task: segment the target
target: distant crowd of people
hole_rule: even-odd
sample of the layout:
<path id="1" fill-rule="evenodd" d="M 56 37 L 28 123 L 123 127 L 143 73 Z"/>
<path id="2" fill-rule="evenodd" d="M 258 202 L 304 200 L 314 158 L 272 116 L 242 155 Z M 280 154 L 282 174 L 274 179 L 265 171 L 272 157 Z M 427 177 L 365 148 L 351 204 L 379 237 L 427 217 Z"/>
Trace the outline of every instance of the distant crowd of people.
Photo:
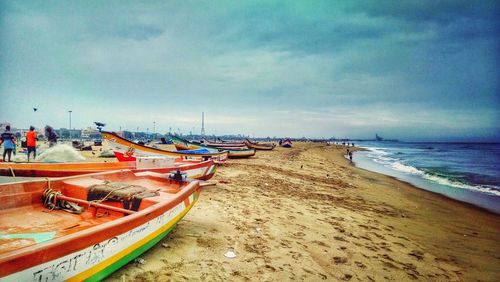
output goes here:
<path id="1" fill-rule="evenodd" d="M 3 154 L 3 162 L 11 162 L 11 158 L 12 154 L 16 155 L 17 145 L 17 141 L 14 133 L 12 133 L 10 125 L 7 125 L 4 130 L 0 137 L 0 146 L 3 144 L 4 149 Z M 36 158 L 36 148 L 38 139 L 38 135 L 35 130 L 34 126 L 30 126 L 29 131 L 26 132 L 25 137 L 26 139 L 27 157 L 29 163 L 31 154 L 33 154 L 33 158 Z M 48 124 L 45 128 L 45 136 L 47 139 L 50 148 L 56 144 L 57 144 L 58 136 L 54 129 L 50 126 Z"/>

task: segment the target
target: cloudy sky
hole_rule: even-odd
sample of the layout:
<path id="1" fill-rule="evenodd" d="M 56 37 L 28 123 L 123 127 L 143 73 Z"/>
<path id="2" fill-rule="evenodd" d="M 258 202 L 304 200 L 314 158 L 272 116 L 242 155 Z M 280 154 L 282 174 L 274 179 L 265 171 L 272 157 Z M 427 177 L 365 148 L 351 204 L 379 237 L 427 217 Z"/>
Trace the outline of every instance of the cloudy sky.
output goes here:
<path id="1" fill-rule="evenodd" d="M 500 140 L 499 45 L 499 1 L 306 1 L 0 1 L 0 122 L 9 121 L 16 127 L 51 125 L 58 127 L 69 127 L 68 110 L 72 110 L 72 127 L 83 128 L 97 120 L 107 123 L 106 129 L 153 130 L 164 133 L 170 129 L 199 132 L 201 127 L 201 111 L 205 112 L 206 132 L 218 134 L 248 134 L 254 136 L 290 136 L 372 138 L 376 132 L 386 137 L 408 140 Z"/>

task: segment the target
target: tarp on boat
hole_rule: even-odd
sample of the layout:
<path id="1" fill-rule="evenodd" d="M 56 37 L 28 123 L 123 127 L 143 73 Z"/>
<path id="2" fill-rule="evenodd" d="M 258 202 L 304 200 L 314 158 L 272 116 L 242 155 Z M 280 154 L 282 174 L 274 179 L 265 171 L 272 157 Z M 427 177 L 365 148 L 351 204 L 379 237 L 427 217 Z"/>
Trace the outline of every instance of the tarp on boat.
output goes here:
<path id="1" fill-rule="evenodd" d="M 201 149 L 185 150 L 178 150 L 177 152 L 185 153 L 190 154 L 206 154 L 211 153 L 208 149 L 204 149 L 205 148 Z"/>

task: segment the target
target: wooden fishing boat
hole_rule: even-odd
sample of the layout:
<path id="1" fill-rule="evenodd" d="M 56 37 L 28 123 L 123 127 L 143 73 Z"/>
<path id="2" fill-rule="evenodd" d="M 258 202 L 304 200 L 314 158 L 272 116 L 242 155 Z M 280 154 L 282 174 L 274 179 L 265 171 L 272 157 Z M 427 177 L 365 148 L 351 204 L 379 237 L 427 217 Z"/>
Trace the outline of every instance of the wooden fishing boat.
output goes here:
<path id="1" fill-rule="evenodd" d="M 255 149 L 232 149 L 228 150 L 228 157 L 231 158 L 247 158 L 255 155 L 256 151 Z"/>
<path id="2" fill-rule="evenodd" d="M 110 147 L 114 152 L 118 152 L 130 156 L 140 157 L 151 156 L 167 156 L 176 157 L 180 160 L 198 160 L 198 161 L 211 159 L 218 163 L 222 163 L 227 160 L 228 156 L 228 152 L 221 150 L 213 150 L 208 153 L 202 153 L 198 154 L 186 153 L 171 151 L 163 150 L 142 145 L 138 144 L 119 136 L 116 133 L 110 132 L 101 131 L 101 134 L 106 141 Z"/>
<path id="3" fill-rule="evenodd" d="M 221 150 L 222 148 L 203 145 L 188 141 L 177 136 L 172 136 L 171 138 L 177 150 L 184 148 L 188 148 L 191 150 L 202 149 L 206 149 L 210 151 L 217 150 Z M 250 157 L 255 155 L 256 151 L 255 149 L 251 149 L 244 147 L 240 148 L 226 148 L 223 150 L 227 150 L 229 158 L 245 158 Z"/>
<path id="4" fill-rule="evenodd" d="M 284 139 L 285 140 L 282 140 L 280 145 L 282 146 L 280 147 L 291 148 L 292 146 L 292 141 L 289 139 Z"/>
<path id="5" fill-rule="evenodd" d="M 179 170 L 185 173 L 188 178 L 207 180 L 213 176 L 217 168 L 217 164 L 212 160 L 205 161 L 201 162 L 197 161 L 186 161 L 163 163 L 160 160 L 143 158 L 138 160 L 135 158 L 122 159 L 118 158 L 120 162 L 84 162 L 62 163 L 37 163 L 33 162 L 27 163 L 0 162 L 0 175 L 7 176 L 40 177 L 60 177 L 107 171 L 129 169 L 135 172 L 150 171 L 161 173 L 167 173 Z M 151 164 L 144 164 L 148 162 Z"/>
<path id="6" fill-rule="evenodd" d="M 200 186 L 198 181 L 187 182 L 170 179 L 161 174 L 150 172 L 115 171 L 49 180 L 40 180 L 20 182 L 9 184 L 0 184 L 0 199 L 2 203 L 0 207 L 0 281 L 100 281 L 150 248 L 164 238 L 192 207 L 199 198 Z"/>
<path id="7" fill-rule="evenodd" d="M 246 147 L 246 146 L 245 142 L 233 142 L 223 141 L 219 142 L 211 141 L 204 139 L 203 141 L 202 139 L 202 144 L 207 146 L 216 147 L 228 147 L 235 148 L 242 147 Z"/>
<path id="8" fill-rule="evenodd" d="M 210 148 L 218 149 L 223 150 L 241 150 L 250 149 L 246 146 L 222 146 L 208 145 L 200 144 L 200 146 L 204 146 Z"/>
<path id="9" fill-rule="evenodd" d="M 206 149 L 214 152 L 219 150 L 214 148 L 213 148 L 201 145 L 201 144 L 194 143 L 187 140 L 179 137 L 177 136 L 171 136 L 170 140 L 172 141 L 176 149 L 176 150 L 180 151 L 189 150 L 196 150 L 201 148 Z"/>
<path id="10" fill-rule="evenodd" d="M 276 144 L 272 143 L 273 144 L 266 143 L 254 142 L 248 139 L 245 142 L 246 146 L 249 148 L 255 149 L 258 150 L 272 150 L 275 148 Z"/>

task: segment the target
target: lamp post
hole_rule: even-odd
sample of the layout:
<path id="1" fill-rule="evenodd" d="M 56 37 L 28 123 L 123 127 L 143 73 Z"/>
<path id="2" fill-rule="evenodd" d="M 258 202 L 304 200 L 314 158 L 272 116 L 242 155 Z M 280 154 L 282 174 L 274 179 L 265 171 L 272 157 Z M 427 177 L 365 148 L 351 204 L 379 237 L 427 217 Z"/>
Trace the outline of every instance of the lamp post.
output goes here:
<path id="1" fill-rule="evenodd" d="M 72 138 L 71 125 L 72 127 L 71 123 L 71 120 L 72 110 L 67 111 L 69 112 L 69 138 L 72 139 L 71 136 Z"/>
<path id="2" fill-rule="evenodd" d="M 154 140 L 156 136 L 155 131 L 155 126 L 156 122 L 154 120 L 153 122 L 153 138 Z"/>

